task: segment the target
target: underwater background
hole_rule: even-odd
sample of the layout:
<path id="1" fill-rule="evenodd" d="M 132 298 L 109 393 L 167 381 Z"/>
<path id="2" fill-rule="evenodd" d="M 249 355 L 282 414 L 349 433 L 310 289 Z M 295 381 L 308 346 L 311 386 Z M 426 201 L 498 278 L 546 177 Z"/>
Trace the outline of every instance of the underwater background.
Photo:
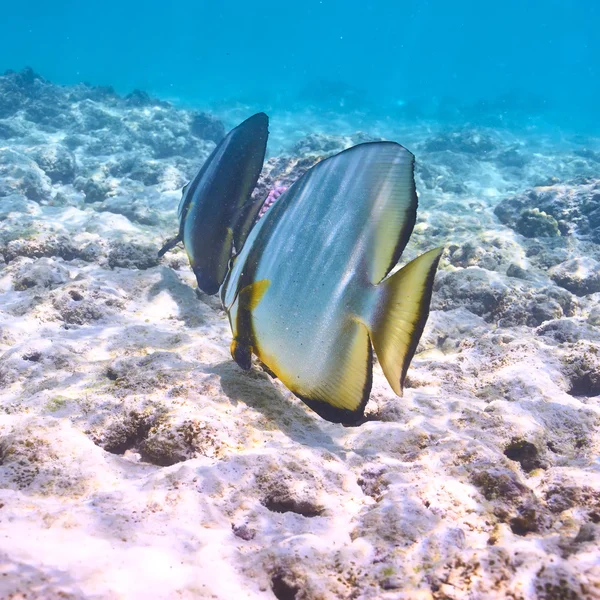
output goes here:
<path id="1" fill-rule="evenodd" d="M 600 593 L 600 260 L 599 3 L 589 0 L 366 2 L 143 2 L 36 0 L 1 4 L 0 54 L 0 598 L 95 600 L 232 600 L 488 600 L 598 600 Z M 181 191 L 231 129 L 260 110 L 269 115 L 267 155 L 252 199 L 277 206 L 281 192 L 321 161 L 363 142 L 394 140 L 415 154 L 418 213 L 401 265 L 436 247 L 445 249 L 434 279 L 430 313 L 399 398 L 391 389 L 376 359 L 366 423 L 350 428 L 321 419 L 257 362 L 245 372 L 231 359 L 232 331 L 219 298 L 200 292 L 185 249 L 179 245 L 160 257 L 157 251 L 178 232 Z M 302 261 L 291 251 L 290 268 Z"/>
<path id="2" fill-rule="evenodd" d="M 88 83 L 113 86 L 121 94 L 137 88 L 180 103 L 199 106 L 241 103 L 279 111 L 312 107 L 361 116 L 407 120 L 426 118 L 447 122 L 529 126 L 549 123 L 582 133 L 598 130 L 598 98 L 600 94 L 600 38 L 597 34 L 600 6 L 592 0 L 511 0 L 485 3 L 474 0 L 408 2 L 404 1 L 308 0 L 301 2 L 180 2 L 175 5 L 159 1 L 138 2 L 57 0 L 53 2 L 6 2 L 2 9 L 5 26 L 0 42 L 0 71 L 31 66 L 47 78 L 60 84 Z"/>

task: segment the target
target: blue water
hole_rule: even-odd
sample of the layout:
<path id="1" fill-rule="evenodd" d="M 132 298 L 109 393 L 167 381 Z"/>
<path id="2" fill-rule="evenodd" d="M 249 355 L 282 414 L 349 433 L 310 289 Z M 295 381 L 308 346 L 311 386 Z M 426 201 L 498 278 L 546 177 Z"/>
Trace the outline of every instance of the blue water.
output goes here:
<path id="1" fill-rule="evenodd" d="M 595 0 L 506 0 L 498 3 L 475 0 L 408 2 L 404 1 L 306 0 L 302 2 L 184 1 L 179 2 L 95 0 L 86 2 L 33 0 L 2 5 L 3 32 L 0 38 L 0 71 L 29 66 L 52 81 L 65 84 L 81 82 L 110 85 L 122 93 L 138 88 L 184 103 L 198 105 L 240 103 L 292 109 L 313 106 L 341 112 L 359 112 L 392 118 L 424 118 L 487 124 L 504 123 L 524 125 L 541 121 L 584 133 L 599 131 L 598 102 L 600 95 L 600 4 Z"/>

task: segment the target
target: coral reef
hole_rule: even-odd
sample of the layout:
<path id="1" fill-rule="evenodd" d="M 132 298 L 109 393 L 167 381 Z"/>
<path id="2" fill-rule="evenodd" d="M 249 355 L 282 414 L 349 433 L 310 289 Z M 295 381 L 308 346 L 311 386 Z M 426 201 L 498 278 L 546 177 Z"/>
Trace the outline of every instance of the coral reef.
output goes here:
<path id="1" fill-rule="evenodd" d="M 0 76 L 0 497 L 1 598 L 158 598 L 399 599 L 516 598 L 526 600 L 600 597 L 598 546 L 600 522 L 600 226 L 597 170 L 600 146 L 510 133 L 502 130 L 418 128 L 381 131 L 416 152 L 420 201 L 418 222 L 403 261 L 439 244 L 446 246 L 429 320 L 408 374 L 404 398 L 393 395 L 377 364 L 366 424 L 349 429 L 321 420 L 259 366 L 244 373 L 229 359 L 230 326 L 216 299 L 194 292 L 194 278 L 182 249 L 157 260 L 156 251 L 176 228 L 180 189 L 225 130 L 218 117 L 178 109 L 139 90 L 122 99 L 109 88 L 55 86 L 30 70 Z M 287 186 L 324 156 L 377 135 L 332 135 L 297 122 L 284 152 L 269 157 L 255 193 L 262 200 L 277 186 Z M 340 91 L 340 99 L 351 101 L 352 90 Z"/>

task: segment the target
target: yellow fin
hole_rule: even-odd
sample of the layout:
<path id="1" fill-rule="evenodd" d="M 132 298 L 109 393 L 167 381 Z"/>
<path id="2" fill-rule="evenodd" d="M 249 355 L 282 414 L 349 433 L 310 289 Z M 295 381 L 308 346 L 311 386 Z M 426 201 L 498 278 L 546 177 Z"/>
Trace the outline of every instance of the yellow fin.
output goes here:
<path id="1" fill-rule="evenodd" d="M 428 316 L 434 277 L 443 249 L 438 248 L 425 253 L 406 265 L 400 270 L 377 286 L 378 306 L 373 321 L 370 325 L 372 342 L 384 374 L 395 393 L 401 395 L 407 370 L 416 350 Z"/>
<path id="2" fill-rule="evenodd" d="M 279 378 L 289 389 L 319 415 L 327 420 L 348 425 L 358 425 L 363 421 L 364 409 L 369 397 L 372 383 L 372 352 L 367 327 L 361 322 L 349 319 L 341 336 L 338 349 L 325 364 L 319 381 L 308 385 L 303 381 L 298 379 L 296 374 L 287 373 L 279 369 L 277 363 L 261 355 L 261 359 Z"/>
<path id="3" fill-rule="evenodd" d="M 270 285 L 271 281 L 267 279 L 262 279 L 247 286 L 242 289 L 239 294 L 239 309 L 250 311 L 254 310 L 259 304 Z"/>

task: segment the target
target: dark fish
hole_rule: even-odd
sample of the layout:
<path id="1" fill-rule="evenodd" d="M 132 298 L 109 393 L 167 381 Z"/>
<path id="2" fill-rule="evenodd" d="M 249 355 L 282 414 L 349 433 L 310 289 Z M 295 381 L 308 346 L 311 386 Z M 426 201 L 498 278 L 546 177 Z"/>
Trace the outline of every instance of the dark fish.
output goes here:
<path id="1" fill-rule="evenodd" d="M 324 419 L 349 425 L 361 424 L 372 385 L 373 348 L 389 384 L 401 396 L 405 377 L 428 317 L 435 272 L 443 249 L 430 250 L 390 275 L 408 242 L 416 220 L 417 200 L 414 178 L 414 155 L 394 142 L 360 144 L 315 165 L 285 192 L 254 227 L 221 288 L 221 297 L 229 317 L 233 335 L 231 350 L 234 360 L 244 369 L 250 368 L 253 353 L 293 392 Z"/>
<path id="2" fill-rule="evenodd" d="M 197 280 L 198 287 L 207 294 L 216 294 L 227 272 L 228 263 L 233 254 L 241 250 L 262 205 L 261 201 L 252 202 L 251 195 L 263 166 L 268 135 L 268 116 L 262 112 L 251 117 L 229 132 L 217 146 L 191 182 L 184 187 L 179 208 L 180 229 L 178 235 L 167 242 L 159 252 L 160 257 L 182 240 Z"/>

